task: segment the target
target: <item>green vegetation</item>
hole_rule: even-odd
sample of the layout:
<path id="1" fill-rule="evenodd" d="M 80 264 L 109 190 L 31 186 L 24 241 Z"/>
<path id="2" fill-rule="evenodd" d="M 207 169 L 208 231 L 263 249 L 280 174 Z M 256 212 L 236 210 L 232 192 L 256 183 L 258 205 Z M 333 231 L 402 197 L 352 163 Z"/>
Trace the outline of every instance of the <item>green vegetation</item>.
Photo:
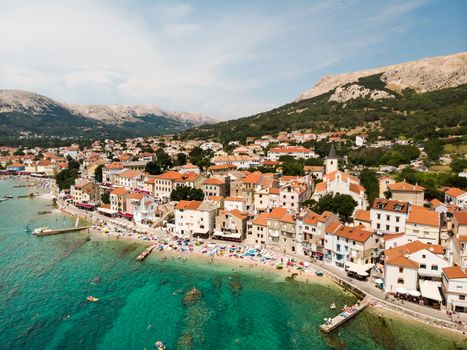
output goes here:
<path id="1" fill-rule="evenodd" d="M 406 181 L 413 184 L 417 184 L 425 188 L 425 199 L 430 200 L 436 198 L 442 200 L 444 196 L 440 191 L 440 188 L 444 186 L 451 187 L 456 187 L 467 190 L 467 179 L 459 177 L 456 174 L 444 172 L 420 172 L 412 168 L 405 168 L 395 176 L 397 181 Z"/>
<path id="2" fill-rule="evenodd" d="M 71 185 L 73 185 L 79 173 L 80 163 L 69 156 L 67 159 L 68 161 L 68 167 L 57 174 L 55 177 L 56 182 L 60 190 L 67 189 L 69 189 Z"/>
<path id="3" fill-rule="evenodd" d="M 175 188 L 171 193 L 171 200 L 173 201 L 188 200 L 195 200 L 202 201 L 204 198 L 204 194 L 202 190 L 200 189 L 196 189 L 189 186 L 185 186 L 183 185 Z"/>
<path id="4" fill-rule="evenodd" d="M 354 165 L 375 166 L 383 164 L 391 165 L 396 167 L 402 164 L 408 164 L 412 160 L 416 159 L 420 156 L 420 152 L 417 147 L 410 145 L 395 145 L 392 147 L 382 147 L 378 148 L 364 147 L 349 152 L 348 157 L 349 162 Z"/>
<path id="5" fill-rule="evenodd" d="M 110 204 L 110 192 L 103 192 L 101 195 L 101 201 L 105 204 Z"/>
<path id="6" fill-rule="evenodd" d="M 409 90 L 404 90 L 403 94 L 393 93 L 396 98 L 379 100 L 360 99 L 349 101 L 345 103 L 328 102 L 329 97 L 334 91 L 309 99 L 290 103 L 272 110 L 245 118 L 209 125 L 198 127 L 182 133 L 181 138 L 216 139 L 224 144 L 232 140 L 245 141 L 247 136 L 259 136 L 267 134 L 275 134 L 281 131 L 289 131 L 303 129 L 311 129 L 315 132 L 321 132 L 372 125 L 371 137 L 375 138 L 379 135 L 392 140 L 402 137 L 411 138 L 416 140 L 437 139 L 467 135 L 467 84 L 456 87 L 421 94 L 417 94 Z M 362 84 L 380 87 L 374 77 L 365 77 Z"/>
<path id="7" fill-rule="evenodd" d="M 195 147 L 190 151 L 189 155 L 189 159 L 191 163 L 197 166 L 201 169 L 204 170 L 208 168 L 211 164 L 211 158 L 212 158 L 214 154 L 212 150 L 204 150 L 199 147 Z"/>
<path id="8" fill-rule="evenodd" d="M 320 214 L 325 211 L 329 211 L 337 214 L 345 221 L 349 221 L 349 219 L 352 215 L 356 206 L 357 206 L 357 202 L 349 195 L 336 193 L 335 194 L 330 193 L 320 198 L 318 202 L 314 200 L 310 200 L 303 202 L 303 205 L 308 207 L 312 210 Z"/>
<path id="9" fill-rule="evenodd" d="M 104 166 L 105 165 L 101 164 L 97 166 L 94 172 L 94 178 L 96 182 L 101 183 L 103 178 L 102 173 Z"/>
<path id="10" fill-rule="evenodd" d="M 366 191 L 366 194 L 368 198 L 368 203 L 369 201 L 370 205 L 374 202 L 374 199 L 379 197 L 379 182 L 377 176 L 375 172 L 368 169 L 364 169 L 360 174 L 359 178 L 363 187 L 365 187 Z"/>
<path id="11" fill-rule="evenodd" d="M 146 172 L 151 175 L 158 175 L 162 173 L 162 171 L 160 165 L 155 161 L 151 161 L 147 163 L 145 167 L 145 172 Z"/>

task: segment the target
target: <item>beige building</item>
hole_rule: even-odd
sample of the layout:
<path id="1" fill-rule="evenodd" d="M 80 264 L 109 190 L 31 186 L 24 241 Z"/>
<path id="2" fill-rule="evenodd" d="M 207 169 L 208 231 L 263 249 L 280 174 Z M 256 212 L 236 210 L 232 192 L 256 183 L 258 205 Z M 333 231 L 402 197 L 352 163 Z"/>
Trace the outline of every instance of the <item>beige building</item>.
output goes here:
<path id="1" fill-rule="evenodd" d="M 416 205 L 423 206 L 424 202 L 424 188 L 420 186 L 411 184 L 406 182 L 400 182 L 398 183 L 394 183 L 388 185 L 393 200 L 409 202 L 411 204 Z"/>
<path id="2" fill-rule="evenodd" d="M 126 212 L 127 208 L 126 203 L 127 205 L 127 197 L 129 193 L 125 188 L 121 187 L 114 189 L 110 194 L 110 209 L 115 212 L 122 212 L 122 213 Z"/>
<path id="3" fill-rule="evenodd" d="M 408 216 L 406 223 L 406 227 L 405 232 L 409 242 L 412 241 L 418 240 L 424 243 L 433 244 L 439 244 L 440 234 L 440 214 L 435 211 L 430 211 L 422 209 L 411 209 Z"/>
<path id="4" fill-rule="evenodd" d="M 248 213 L 242 212 L 236 209 L 228 211 L 228 210 L 221 211 L 217 216 L 215 222 L 215 230 L 213 234 L 213 238 L 224 240 L 241 242 L 245 238 L 246 234 L 247 226 L 247 222 L 249 217 Z"/>

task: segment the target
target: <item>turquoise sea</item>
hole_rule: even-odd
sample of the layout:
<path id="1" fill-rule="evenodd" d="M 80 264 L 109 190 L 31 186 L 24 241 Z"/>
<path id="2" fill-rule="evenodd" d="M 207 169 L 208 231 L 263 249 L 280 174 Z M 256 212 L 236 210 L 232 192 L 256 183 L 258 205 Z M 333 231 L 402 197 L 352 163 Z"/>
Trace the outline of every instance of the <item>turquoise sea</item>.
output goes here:
<path id="1" fill-rule="evenodd" d="M 329 337 L 323 337 L 318 328 L 324 317 L 333 315 L 328 306 L 334 301 L 338 306 L 354 303 L 355 297 L 333 286 L 286 281 L 271 273 L 261 279 L 256 277 L 258 271 L 233 272 L 229 266 L 217 264 L 210 265 L 204 260 L 183 262 L 176 259 L 162 260 L 154 253 L 143 264 L 134 260 L 145 246 L 90 237 L 85 233 L 74 233 L 47 237 L 35 237 L 24 231 L 28 223 L 31 228 L 45 225 L 58 228 L 63 226 L 63 215 L 57 214 L 37 215 L 39 211 L 52 210 L 50 200 L 16 198 L 0 203 L 0 349 L 153 349 L 155 340 L 163 340 L 169 349 L 432 349 L 450 349 L 461 348 L 462 344 L 423 327 L 390 319 L 380 319 L 371 312 L 365 311 Z M 29 191 L 24 188 L 13 188 L 13 180 L 0 180 L 0 194 L 24 195 Z M 195 287 L 201 291 L 201 297 L 196 303 L 182 303 L 185 293 Z M 86 301 L 88 294 L 100 298 L 95 304 Z M 72 226 L 74 221 L 69 217 L 65 225 Z"/>

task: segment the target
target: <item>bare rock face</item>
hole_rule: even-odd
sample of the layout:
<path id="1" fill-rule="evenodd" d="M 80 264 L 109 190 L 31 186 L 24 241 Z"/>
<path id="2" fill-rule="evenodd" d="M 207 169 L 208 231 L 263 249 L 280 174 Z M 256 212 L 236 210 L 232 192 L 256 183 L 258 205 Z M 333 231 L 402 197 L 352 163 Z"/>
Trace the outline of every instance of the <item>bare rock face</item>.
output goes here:
<path id="1" fill-rule="evenodd" d="M 313 88 L 304 92 L 297 100 L 298 101 L 315 97 L 336 89 L 335 93 L 330 97 L 330 101 L 344 102 L 353 99 L 361 97 L 375 99 L 390 98 L 394 96 L 389 93 L 382 90 L 359 89 L 358 79 L 377 74 L 381 74 L 380 79 L 386 84 L 386 88 L 394 91 L 399 92 L 406 88 L 410 88 L 419 93 L 427 92 L 461 85 L 467 83 L 467 52 L 452 55 L 427 58 L 415 61 L 361 71 L 323 77 Z"/>
<path id="2" fill-rule="evenodd" d="M 360 98 L 365 98 L 375 100 L 386 98 L 394 98 L 394 96 L 387 92 L 382 90 L 374 90 L 366 88 L 357 84 L 352 84 L 349 86 L 338 86 L 333 94 L 330 96 L 329 101 L 341 102 L 345 102 L 349 100 Z"/>

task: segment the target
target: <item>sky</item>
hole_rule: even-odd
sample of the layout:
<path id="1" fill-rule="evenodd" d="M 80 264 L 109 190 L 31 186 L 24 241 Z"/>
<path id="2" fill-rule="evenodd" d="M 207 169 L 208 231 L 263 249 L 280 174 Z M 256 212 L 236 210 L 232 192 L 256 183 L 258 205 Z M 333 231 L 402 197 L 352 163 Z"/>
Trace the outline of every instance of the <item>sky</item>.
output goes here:
<path id="1" fill-rule="evenodd" d="M 213 1 L 89 0 L 0 0 L 0 89 L 20 89 L 38 93 L 63 102 L 89 104 L 152 104 L 167 110 L 197 112 L 224 119 L 236 118 L 262 112 L 289 102 L 311 87 L 324 75 L 343 73 L 423 58 L 467 51 L 467 1 L 403 0 L 347 1 L 343 0 L 309 1 L 254 1 Z"/>

